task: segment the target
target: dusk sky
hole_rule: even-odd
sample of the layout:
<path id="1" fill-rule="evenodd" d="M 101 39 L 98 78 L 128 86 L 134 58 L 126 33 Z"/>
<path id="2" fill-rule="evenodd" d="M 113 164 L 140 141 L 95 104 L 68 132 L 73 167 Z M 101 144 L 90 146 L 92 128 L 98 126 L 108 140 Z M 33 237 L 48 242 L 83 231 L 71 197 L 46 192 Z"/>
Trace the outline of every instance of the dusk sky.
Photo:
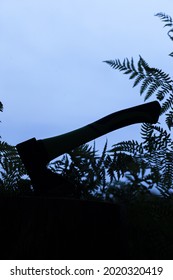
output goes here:
<path id="1" fill-rule="evenodd" d="M 30 138 L 42 139 L 64 133 L 76 129 L 116 111 L 144 103 L 144 98 L 139 95 L 139 87 L 132 88 L 133 82 L 121 73 L 110 68 L 107 64 L 103 63 L 104 60 L 129 58 L 133 57 L 136 63 L 140 55 L 148 62 L 150 66 L 160 68 L 171 75 L 173 60 L 168 54 L 173 51 L 171 40 L 167 36 L 167 30 L 159 18 L 154 16 L 157 12 L 163 12 L 173 17 L 173 0 L 123 0 L 119 1 L 111 0 L 6 0 L 0 0 L 0 100 L 4 106 L 4 112 L 0 114 L 2 139 L 10 144 L 15 145 Z M 133 125 L 108 134 L 96 140 L 96 146 L 101 150 L 107 138 L 109 145 L 124 140 L 140 139 L 140 125 Z"/>

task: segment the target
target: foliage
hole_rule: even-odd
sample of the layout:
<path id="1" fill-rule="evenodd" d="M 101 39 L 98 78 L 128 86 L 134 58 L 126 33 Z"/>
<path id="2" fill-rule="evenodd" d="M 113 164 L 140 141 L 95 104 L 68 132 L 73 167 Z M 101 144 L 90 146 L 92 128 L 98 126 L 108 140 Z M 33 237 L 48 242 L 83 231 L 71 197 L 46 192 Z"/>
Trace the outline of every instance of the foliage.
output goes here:
<path id="1" fill-rule="evenodd" d="M 134 79 L 133 87 L 137 86 L 137 85 L 141 84 L 140 91 L 140 95 L 145 94 L 144 101 L 148 100 L 148 99 L 155 94 L 157 99 L 162 103 L 162 107 L 161 112 L 162 114 L 168 111 L 166 119 L 166 123 L 170 129 L 172 125 L 172 114 L 173 98 L 173 94 L 172 89 L 173 81 L 168 74 L 159 69 L 155 68 L 149 66 L 144 59 L 140 56 L 137 67 L 137 69 L 134 65 L 133 57 L 130 62 L 128 58 L 127 58 L 121 63 L 119 59 L 115 60 L 104 61 L 108 64 L 114 69 L 121 71 L 125 74 L 130 74 L 130 79 Z"/>
<path id="2" fill-rule="evenodd" d="M 108 151 L 104 150 L 104 160 L 102 163 L 103 170 L 98 167 L 98 174 L 90 159 L 87 166 L 82 175 L 85 180 L 83 181 L 85 186 L 90 183 L 99 182 L 94 187 L 96 196 L 101 190 L 101 196 L 109 199 L 113 197 L 114 201 L 118 196 L 125 197 L 124 192 L 129 193 L 131 199 L 137 197 L 142 194 L 149 194 L 152 189 L 156 188 L 163 197 L 171 197 L 173 180 L 173 142 L 171 138 L 170 132 L 158 125 L 153 125 L 144 123 L 141 126 L 142 143 L 133 140 L 125 141 L 113 145 L 112 149 Z M 169 131 L 173 124 L 173 81 L 169 74 L 160 69 L 154 67 L 150 67 L 148 63 L 140 56 L 136 66 L 132 57 L 131 61 L 127 58 L 121 62 L 120 59 L 104 61 L 114 69 L 120 71 L 129 76 L 130 79 L 133 80 L 133 87 L 140 86 L 140 95 L 144 97 L 144 102 L 150 98 L 153 97 L 159 101 L 161 105 L 161 115 L 165 115 L 165 121 Z M 173 27 L 172 18 L 162 13 L 158 13 L 157 16 L 166 23 L 164 27 Z M 68 176 L 77 173 L 71 167 L 77 165 L 73 157 L 70 166 L 66 165 L 65 171 L 69 167 L 68 172 Z M 168 30 L 168 36 L 172 41 L 172 33 L 173 29 Z M 83 161 L 82 156 L 80 157 L 80 150 L 78 156 L 79 162 Z M 95 164 L 98 160 L 93 152 L 93 155 Z M 92 173 L 85 170 L 90 170 L 89 165 L 91 164 Z M 98 178 L 95 182 L 92 178 Z M 101 186 L 104 186 L 102 190 Z M 102 173 L 103 180 L 101 176 Z"/>
<path id="3" fill-rule="evenodd" d="M 1 101 L 0 103 L 0 112 L 4 111 L 3 110 L 3 105 Z"/>
<path id="4" fill-rule="evenodd" d="M 27 175 L 26 177 L 26 171 L 22 163 L 15 147 L 3 141 L 0 141 L 0 192 L 1 194 L 10 193 L 27 193 L 32 191 L 31 186 L 30 180 L 29 179 Z M 2 113 L 3 109 L 3 105 L 0 101 L 0 110 Z"/>
<path id="5" fill-rule="evenodd" d="M 25 193 L 32 189 L 31 188 L 30 180 L 22 176 L 26 175 L 26 171 L 22 163 L 15 147 L 10 145 L 5 142 L 0 141 L 0 193 L 4 193 L 4 192 L 8 193 L 12 193 L 16 192 L 20 193 L 21 191 Z"/>
<path id="6" fill-rule="evenodd" d="M 101 192 L 103 196 L 107 185 L 106 178 L 106 159 L 107 157 L 106 152 L 107 146 L 107 142 L 106 142 L 103 150 L 101 156 L 98 156 L 97 152 L 95 148 L 95 143 L 93 147 L 92 147 L 87 144 L 82 145 L 79 147 L 69 152 L 69 154 L 65 154 L 60 160 L 57 160 L 50 164 L 50 169 L 55 172 L 64 176 L 71 181 L 77 186 L 79 187 L 80 197 L 87 198 L 96 196 L 99 197 L 99 193 Z"/>
<path id="7" fill-rule="evenodd" d="M 172 16 L 167 15 L 164 13 L 157 13 L 156 16 L 160 17 L 160 19 L 164 22 L 165 22 L 167 23 L 163 26 L 166 27 L 173 27 L 173 21 L 171 17 Z M 167 33 L 170 39 L 173 40 L 173 28 L 171 28 Z M 168 54 L 171 56 L 173 56 L 173 53 L 170 53 L 172 54 Z"/>
<path id="8" fill-rule="evenodd" d="M 144 142 L 140 143 L 133 141 L 126 141 L 113 145 L 113 147 L 110 151 L 114 157 L 120 154 L 122 161 L 128 162 L 126 157 L 128 156 L 132 164 L 126 164 L 125 169 L 119 165 L 121 175 L 126 177 L 130 184 L 149 190 L 155 187 L 163 196 L 169 197 L 172 191 L 173 181 L 173 141 L 171 140 L 171 136 L 169 132 L 158 125 L 144 124 L 141 125 L 141 135 Z M 133 58 L 130 60 L 126 58 L 121 63 L 119 59 L 114 60 L 104 61 L 114 69 L 121 71 L 125 74 L 130 75 L 129 79 L 134 80 L 133 87 L 140 85 L 140 95 L 144 95 L 144 101 L 145 101 L 154 96 L 161 103 L 161 113 L 166 115 L 165 121 L 170 131 L 173 124 L 173 81 L 170 76 L 161 69 L 150 67 L 146 61 L 140 56 L 136 67 L 134 64 Z M 166 22 L 165 27 L 172 27 L 173 23 L 172 18 L 162 13 L 159 13 L 155 15 L 159 17 L 165 22 Z M 172 35 L 173 29 L 169 29 L 168 35 L 171 40 L 173 39 Z"/>

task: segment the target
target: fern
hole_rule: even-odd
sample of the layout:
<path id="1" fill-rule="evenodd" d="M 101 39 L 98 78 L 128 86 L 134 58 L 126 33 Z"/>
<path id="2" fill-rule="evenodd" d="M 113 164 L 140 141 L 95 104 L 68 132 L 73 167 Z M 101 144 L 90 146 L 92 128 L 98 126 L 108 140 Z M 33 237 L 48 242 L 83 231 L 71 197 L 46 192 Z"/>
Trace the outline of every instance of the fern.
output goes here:
<path id="1" fill-rule="evenodd" d="M 173 93 L 170 93 L 170 97 L 168 98 L 167 99 L 162 105 L 161 111 L 161 115 L 162 114 L 169 110 L 173 104 Z"/>
<path id="2" fill-rule="evenodd" d="M 78 183 L 83 186 L 86 185 L 90 193 L 94 190 L 95 194 L 100 191 L 104 194 L 109 197 L 111 190 L 115 195 L 115 186 L 119 184 L 124 187 L 131 186 L 131 190 L 134 196 L 140 191 L 146 194 L 155 187 L 165 197 L 169 196 L 169 192 L 173 185 L 173 176 L 169 175 L 173 170 L 172 156 L 173 150 L 173 144 L 169 133 L 164 129 L 157 125 L 143 123 L 141 127 L 141 131 L 142 143 L 133 140 L 127 141 L 123 141 L 112 146 L 108 152 L 106 142 L 101 156 L 96 156 L 95 146 L 92 150 L 84 146 L 70 153 L 70 158 L 66 155 L 63 159 L 63 166 L 65 173 L 72 177 L 74 176 Z M 119 59 L 103 61 L 115 70 L 117 70 L 128 76 L 130 80 L 133 80 L 133 87 L 140 86 L 140 95 L 144 95 L 144 102 L 150 98 L 154 97 L 161 102 L 162 107 L 161 114 L 165 114 L 166 118 L 166 124 L 170 130 L 173 122 L 173 81 L 170 76 L 162 70 L 154 67 L 150 67 L 148 63 L 139 55 L 139 59 L 135 67 L 133 58 L 130 59 L 126 58 L 121 62 Z M 161 13 L 157 15 L 166 23 L 165 26 L 172 26 L 172 18 Z M 126 182 L 122 182 L 125 178 Z"/>
<path id="3" fill-rule="evenodd" d="M 71 151 L 67 154 L 63 156 L 61 160 L 57 160 L 51 163 L 49 167 L 52 171 L 60 174 L 66 177 L 78 187 L 81 198 L 87 198 L 91 197 L 96 196 L 98 192 L 102 191 L 102 195 L 104 193 L 106 186 L 106 180 L 107 172 L 105 166 L 107 154 L 106 153 L 107 145 L 107 141 L 106 143 L 101 156 L 98 156 L 95 147 L 95 143 L 93 147 L 92 147 L 87 144 L 85 144 Z"/>
<path id="4" fill-rule="evenodd" d="M 167 15 L 164 13 L 157 13 L 156 16 L 157 16 L 164 22 L 165 22 L 167 23 L 163 26 L 166 27 L 172 27 L 173 25 L 173 21 L 171 16 Z M 172 41 L 173 39 L 173 28 L 171 28 L 167 33 L 167 34 Z M 171 56 L 173 56 L 172 53 L 168 54 Z"/>
<path id="5" fill-rule="evenodd" d="M 113 145 L 112 147 L 114 147 L 108 152 L 118 152 L 116 151 L 123 152 L 121 151 L 126 152 L 129 154 L 133 154 L 135 155 L 139 153 L 142 154 L 143 152 L 143 150 L 142 143 L 139 144 L 137 141 L 131 140 L 133 141 L 124 141 Z"/>
<path id="6" fill-rule="evenodd" d="M 126 74 L 131 74 L 129 79 L 135 79 L 133 86 L 134 87 L 141 83 L 142 81 L 142 83 L 140 91 L 141 96 L 145 91 L 146 93 L 145 100 L 146 100 L 158 90 L 162 91 L 162 98 L 164 98 L 164 95 L 170 91 L 172 91 L 172 82 L 173 82 L 169 75 L 165 73 L 161 70 L 156 68 L 150 68 L 149 66 L 144 59 L 140 56 L 138 63 L 138 69 L 137 71 L 134 65 L 133 59 L 131 59 L 131 63 L 127 58 L 125 59 L 124 59 L 122 63 L 118 60 L 114 60 L 104 61 L 108 64 L 114 69 L 125 72 L 123 73 Z"/>
<path id="7" fill-rule="evenodd" d="M 0 112 L 4 111 L 3 110 L 3 105 L 1 101 L 0 103 Z"/>
<path id="8" fill-rule="evenodd" d="M 171 129 L 173 126 L 173 111 L 171 110 L 170 109 L 169 113 L 166 114 L 166 120 L 165 121 L 169 129 Z"/>
<path id="9" fill-rule="evenodd" d="M 16 149 L 15 147 L 10 145 L 5 142 L 0 141 L 0 174 L 1 190 L 13 192 L 14 191 L 18 191 L 20 182 L 21 182 L 22 178 L 22 176 L 26 175 L 26 171 L 20 159 Z"/>
<path id="10" fill-rule="evenodd" d="M 169 75 L 163 71 L 159 69 L 155 68 L 151 68 L 145 60 L 144 60 L 140 55 L 138 63 L 136 68 L 134 65 L 134 63 L 133 59 L 129 60 L 126 57 L 121 64 L 120 60 L 114 60 L 104 61 L 108 64 L 114 69 L 121 71 L 125 74 L 130 74 L 130 79 L 134 79 L 134 82 L 133 87 L 135 87 L 140 84 L 141 84 L 140 89 L 140 95 L 141 95 L 145 94 L 144 99 L 144 101 L 148 100 L 148 99 L 154 95 L 155 95 L 158 100 L 163 102 L 162 106 L 162 110 L 161 112 L 162 114 L 171 109 L 173 105 L 173 89 L 172 84 L 173 86 L 173 81 Z M 169 111 L 168 114 L 166 122 L 169 128 L 170 128 L 171 113 Z"/>
<path id="11" fill-rule="evenodd" d="M 147 124 L 143 124 L 141 130 L 141 134 L 144 142 L 140 143 L 133 141 L 127 141 L 121 142 L 113 146 L 113 148 L 109 152 L 112 157 L 114 153 L 114 158 L 116 157 L 117 165 L 114 165 L 114 168 L 118 175 L 118 180 L 123 176 L 125 176 L 128 184 L 134 186 L 139 187 L 143 190 L 148 191 L 154 187 L 158 189 L 160 193 L 166 197 L 168 196 L 169 191 L 172 187 L 173 183 L 173 176 L 171 172 L 173 171 L 173 143 L 171 139 L 170 135 L 167 131 L 160 127 L 155 125 Z"/>
<path id="12" fill-rule="evenodd" d="M 160 17 L 163 22 L 165 22 L 167 23 L 163 26 L 166 27 L 167 26 L 172 27 L 173 25 L 173 21 L 171 17 L 171 16 L 165 14 L 165 13 L 159 12 L 161 13 L 156 13 L 158 14 L 154 15 Z"/>
<path id="13" fill-rule="evenodd" d="M 67 176 L 81 186 L 81 197 L 87 197 L 91 195 L 106 197 L 107 199 L 111 199 L 116 196 L 123 196 L 130 199 L 138 197 L 139 193 L 148 195 L 153 188 L 157 188 L 161 195 L 165 197 L 170 197 L 170 191 L 173 187 L 173 142 L 169 133 L 157 124 L 155 125 L 145 123 L 141 125 L 141 131 L 142 143 L 133 140 L 121 142 L 113 145 L 111 149 L 107 151 L 107 142 L 106 142 L 101 155 L 98 156 L 94 145 L 93 149 L 86 144 L 72 151 L 68 155 L 64 155 L 61 161 L 57 161 L 50 167 L 55 171 Z M 112 68 L 119 71 L 128 76 L 131 81 L 133 80 L 133 87 L 139 86 L 140 95 L 143 96 L 145 101 L 152 97 L 156 98 L 161 104 L 162 109 L 161 114 L 165 114 L 166 124 L 170 130 L 173 122 L 173 81 L 169 74 L 160 69 L 154 67 L 150 67 L 143 57 L 139 56 L 136 66 L 132 57 L 131 59 L 125 58 L 122 62 L 119 59 L 103 61 Z M 172 28 L 173 23 L 172 18 L 162 13 L 155 14 L 165 23 L 165 27 Z M 169 38 L 172 38 L 172 29 L 168 31 Z M 173 56 L 172 52 L 169 56 Z"/>

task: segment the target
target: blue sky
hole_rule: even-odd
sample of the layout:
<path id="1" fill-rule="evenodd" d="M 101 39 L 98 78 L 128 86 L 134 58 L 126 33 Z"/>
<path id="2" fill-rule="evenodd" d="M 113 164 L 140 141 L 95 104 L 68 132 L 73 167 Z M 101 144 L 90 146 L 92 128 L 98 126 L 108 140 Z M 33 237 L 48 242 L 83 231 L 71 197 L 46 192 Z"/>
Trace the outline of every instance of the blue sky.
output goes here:
<path id="1" fill-rule="evenodd" d="M 145 1 L 131 0 L 48 0 L 0 0 L 0 99 L 4 105 L 4 111 L 1 115 L 1 135 L 3 140 L 13 145 L 33 137 L 40 139 L 54 136 L 78 128 L 116 111 L 143 103 L 143 97 L 139 97 L 139 88 L 132 89 L 132 82 L 122 74 L 113 70 L 102 61 L 117 58 L 121 59 L 133 57 L 136 63 L 140 54 L 151 66 L 161 68 L 170 74 L 172 69 L 172 59 L 168 55 L 172 50 L 172 45 L 159 18 L 153 15 L 160 11 L 173 16 L 173 5 L 172 0 L 151 0 Z M 140 125 L 134 125 L 106 135 L 96 141 L 96 145 L 100 150 L 107 138 L 110 146 L 114 143 L 124 140 L 140 139 Z"/>

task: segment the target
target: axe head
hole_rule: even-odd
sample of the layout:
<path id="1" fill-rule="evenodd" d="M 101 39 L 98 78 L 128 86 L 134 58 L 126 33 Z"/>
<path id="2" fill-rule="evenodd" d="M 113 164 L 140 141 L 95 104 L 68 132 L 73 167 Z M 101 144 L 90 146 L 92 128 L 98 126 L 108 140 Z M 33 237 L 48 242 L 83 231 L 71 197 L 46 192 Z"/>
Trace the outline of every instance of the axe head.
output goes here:
<path id="1" fill-rule="evenodd" d="M 18 144 L 16 147 L 22 161 L 30 178 L 33 185 L 35 195 L 36 194 L 44 194 L 48 195 L 53 193 L 60 197 L 69 197 L 78 196 L 77 191 L 77 186 L 74 185 L 66 179 L 60 175 L 53 172 L 46 167 L 49 162 L 46 151 L 43 145 L 41 140 L 36 140 L 34 137 L 28 140 Z"/>

